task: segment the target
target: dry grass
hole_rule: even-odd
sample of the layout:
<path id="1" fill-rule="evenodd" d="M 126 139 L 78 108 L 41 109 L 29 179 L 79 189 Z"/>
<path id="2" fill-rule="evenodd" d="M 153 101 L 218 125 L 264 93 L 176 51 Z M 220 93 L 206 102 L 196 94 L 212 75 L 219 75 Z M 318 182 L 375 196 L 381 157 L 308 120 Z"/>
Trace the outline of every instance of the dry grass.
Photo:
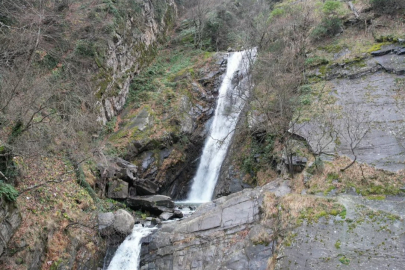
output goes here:
<path id="1" fill-rule="evenodd" d="M 291 195 L 283 197 L 280 202 L 282 209 L 281 222 L 282 228 L 287 228 L 290 226 L 294 226 L 301 223 L 305 220 L 312 222 L 317 222 L 319 218 L 323 217 L 327 217 L 331 215 L 335 216 L 345 211 L 344 207 L 338 204 L 332 199 L 320 198 L 308 195 L 289 194 Z"/>
<path id="2" fill-rule="evenodd" d="M 18 258 L 29 258 L 29 253 L 41 247 L 44 249 L 43 257 L 45 261 L 41 269 L 49 269 L 54 262 L 69 259 L 68 250 L 76 245 L 84 245 L 95 241 L 97 230 L 90 229 L 96 224 L 94 212 L 95 206 L 91 198 L 86 191 L 77 184 L 73 168 L 60 158 L 37 157 L 30 159 L 18 159 L 18 163 L 23 173 L 17 188 L 21 192 L 32 186 L 52 180 L 60 180 L 62 183 L 50 183 L 22 194 L 16 199 L 23 219 L 22 223 L 10 242 L 8 248 L 16 253 L 8 255 L 5 261 L 0 262 L 0 269 L 26 269 L 26 265 L 16 263 Z M 98 249 L 97 245 L 89 245 L 90 249 L 85 252 L 92 254 Z M 65 230 L 68 225 L 76 222 L 85 225 L 80 227 L 71 227 Z"/>
<path id="3" fill-rule="evenodd" d="M 356 163 L 344 172 L 339 171 L 352 162 L 348 157 L 340 157 L 331 162 L 325 162 L 324 171 L 321 173 L 313 176 L 307 184 L 310 193 L 315 193 L 322 192 L 326 193 L 335 188 L 337 192 L 344 192 L 349 188 L 355 188 L 357 192 L 363 195 L 395 195 L 399 193 L 401 188 L 405 185 L 405 173 L 403 172 L 393 173 L 378 169 L 365 164 Z"/>
<path id="4" fill-rule="evenodd" d="M 277 172 L 270 168 L 263 168 L 257 172 L 256 179 L 257 184 L 258 186 L 262 186 L 275 180 L 278 176 Z"/>

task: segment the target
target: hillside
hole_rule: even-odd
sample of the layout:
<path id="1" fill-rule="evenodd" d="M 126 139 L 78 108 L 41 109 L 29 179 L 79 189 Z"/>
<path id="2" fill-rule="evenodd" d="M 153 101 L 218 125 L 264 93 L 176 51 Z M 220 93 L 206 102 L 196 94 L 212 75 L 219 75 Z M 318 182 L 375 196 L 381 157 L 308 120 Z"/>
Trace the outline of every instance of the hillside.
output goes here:
<path id="1" fill-rule="evenodd" d="M 109 0 L 59 1 L 20 0 L 0 2 L 0 237 L 0 269 L 96 269 L 103 266 L 103 258 L 129 234 L 134 223 L 158 223 L 161 229 L 146 241 L 141 259 L 141 269 L 263 269 L 368 269 L 374 265 L 402 267 L 403 251 L 397 248 L 403 239 L 404 165 L 405 5 L 401 0 L 305 1 L 152 0 L 144 1 Z M 192 217 L 175 223 L 160 224 L 162 210 L 138 206 L 131 200 L 144 196 L 165 195 L 174 200 L 186 199 L 210 128 L 230 53 L 247 48 L 257 48 L 257 55 L 249 59 L 251 67 L 244 86 L 249 91 L 237 93 L 245 105 L 236 109 L 241 112 L 213 195 L 214 201 L 201 206 Z M 388 248 L 391 252 L 391 260 L 384 259 Z M 243 75 L 239 73 L 236 84 L 243 80 Z M 108 223 L 111 216 L 116 223 Z"/>

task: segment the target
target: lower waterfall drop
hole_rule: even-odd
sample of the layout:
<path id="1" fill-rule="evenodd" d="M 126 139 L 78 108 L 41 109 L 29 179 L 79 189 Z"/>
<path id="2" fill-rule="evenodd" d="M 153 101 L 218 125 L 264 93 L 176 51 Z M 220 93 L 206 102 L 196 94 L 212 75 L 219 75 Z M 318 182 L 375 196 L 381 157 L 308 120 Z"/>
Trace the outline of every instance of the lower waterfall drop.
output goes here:
<path id="1" fill-rule="evenodd" d="M 141 240 L 145 237 L 152 233 L 156 228 L 149 228 L 135 225 L 132 231 L 131 235 L 129 235 L 119 247 L 115 253 L 113 258 L 108 266 L 107 270 L 139 270 L 139 261 L 141 249 Z"/>
<path id="2" fill-rule="evenodd" d="M 202 203 L 211 201 L 218 177 L 236 126 L 241 111 L 242 111 L 247 93 L 246 86 L 248 79 L 247 75 L 250 63 L 254 58 L 256 53 L 256 49 L 232 53 L 228 59 L 226 74 L 219 90 L 219 95 L 213 121 L 203 151 L 197 172 L 193 179 L 193 183 L 186 202 Z"/>

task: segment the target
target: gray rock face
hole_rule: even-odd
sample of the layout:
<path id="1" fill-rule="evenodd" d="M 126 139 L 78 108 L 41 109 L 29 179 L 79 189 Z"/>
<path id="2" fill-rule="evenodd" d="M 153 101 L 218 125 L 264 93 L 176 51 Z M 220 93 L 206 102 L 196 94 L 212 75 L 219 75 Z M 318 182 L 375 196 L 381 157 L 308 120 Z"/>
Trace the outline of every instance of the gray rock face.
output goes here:
<path id="1" fill-rule="evenodd" d="M 6 248 L 7 244 L 22 221 L 20 213 L 14 202 L 10 202 L 6 201 L 4 197 L 0 195 L 0 251 L 0 255 L 2 255 Z"/>
<path id="2" fill-rule="evenodd" d="M 291 232 L 295 236 L 290 246 L 282 248 L 276 268 L 277 270 L 286 269 L 295 270 L 354 269 L 403 269 L 405 261 L 405 252 L 404 248 L 405 236 L 404 210 L 405 203 L 403 199 L 392 201 L 371 201 L 351 196 L 338 197 L 338 201 L 346 207 L 347 211 L 346 219 L 342 221 L 337 218 L 333 220 L 322 219 L 317 223 L 305 223 L 300 227 Z"/>
<path id="3" fill-rule="evenodd" d="M 268 224 L 261 224 L 260 209 L 266 192 L 285 194 L 283 190 L 289 190 L 288 184 L 271 183 L 263 187 L 254 189 L 247 189 L 229 196 L 220 198 L 212 202 L 201 205 L 193 215 L 180 221 L 164 224 L 161 229 L 147 240 L 142 250 L 141 261 L 141 269 L 146 270 L 197 269 L 243 269 L 266 270 L 267 262 L 273 252 L 273 246 L 270 241 L 272 230 Z M 260 235 L 268 236 L 265 242 L 261 240 Z"/>
<path id="4" fill-rule="evenodd" d="M 157 193 L 158 187 L 156 184 L 151 181 L 147 180 L 140 180 L 136 182 L 135 181 L 134 187 L 135 185 L 137 195 L 152 195 Z"/>
<path id="5" fill-rule="evenodd" d="M 122 110 L 125 104 L 129 90 L 130 83 L 136 73 L 143 68 L 145 63 L 151 61 L 154 48 L 158 42 L 159 36 L 164 35 L 168 29 L 167 21 L 174 20 L 177 14 L 176 6 L 173 0 L 163 0 L 159 2 L 159 7 L 154 6 L 154 1 L 142 1 L 142 13 L 137 15 L 142 17 L 142 32 L 139 31 L 139 26 L 131 16 L 135 14 L 129 12 L 127 20 L 125 23 L 125 33 L 117 30 L 114 34 L 113 39 L 108 42 L 106 69 L 110 71 L 109 77 L 102 89 L 98 89 L 98 93 L 103 95 L 100 103 L 101 111 L 100 121 L 104 123 L 110 120 Z M 138 124 L 141 128 L 148 124 L 148 121 L 140 120 Z M 163 14 L 160 18 L 155 15 L 158 8 Z"/>
<path id="6" fill-rule="evenodd" d="M 405 110 L 405 100 L 400 90 L 404 85 L 405 78 L 400 74 L 405 74 L 405 56 L 390 53 L 382 56 L 373 57 L 365 61 L 366 67 L 348 71 L 342 79 L 331 79 L 332 88 L 330 95 L 337 100 L 335 104 L 341 108 L 336 113 L 342 113 L 347 116 L 340 119 L 336 116 L 331 123 L 338 132 L 338 138 L 326 145 L 326 141 L 322 142 L 320 138 L 324 133 L 321 126 L 311 120 L 298 129 L 298 134 L 307 139 L 315 153 L 320 144 L 326 146 L 323 152 L 336 153 L 354 158 L 350 148 L 351 138 L 360 137 L 366 132 L 355 150 L 359 162 L 364 162 L 379 168 L 393 171 L 397 171 L 405 168 L 403 161 L 405 156 L 402 150 L 404 146 L 405 122 L 404 114 Z M 340 77 L 342 69 L 329 76 L 333 78 Z M 351 123 L 344 123 L 346 118 Z M 350 136 L 346 130 L 350 130 Z"/>
<path id="7" fill-rule="evenodd" d="M 116 199 L 126 199 L 128 196 L 128 183 L 122 180 L 116 179 L 118 180 L 114 180 L 110 181 L 108 189 L 107 197 L 109 198 Z"/>

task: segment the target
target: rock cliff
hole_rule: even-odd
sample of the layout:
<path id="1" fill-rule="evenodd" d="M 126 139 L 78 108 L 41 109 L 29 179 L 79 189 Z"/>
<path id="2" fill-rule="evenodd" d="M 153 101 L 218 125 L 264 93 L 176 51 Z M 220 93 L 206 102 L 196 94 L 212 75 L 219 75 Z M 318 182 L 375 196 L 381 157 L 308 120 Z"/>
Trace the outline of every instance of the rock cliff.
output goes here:
<path id="1" fill-rule="evenodd" d="M 7 201 L 4 196 L 0 196 L 0 240 L 1 238 L 0 245 L 0 257 L 4 253 L 7 248 L 7 244 L 12 237 L 14 233 L 18 228 L 22 221 L 20 213 L 15 203 Z"/>
<path id="2" fill-rule="evenodd" d="M 131 81 L 134 77 L 141 69 L 146 67 L 153 59 L 157 52 L 157 46 L 159 42 L 165 40 L 165 36 L 167 32 L 174 23 L 177 15 L 177 9 L 174 0 L 155 1 L 151 0 L 141 2 L 141 12 L 133 10 L 128 10 L 128 18 L 115 29 L 112 39 L 108 41 L 108 45 L 106 55 L 106 63 L 99 63 L 101 80 L 96 95 L 101 97 L 102 107 L 101 121 L 105 123 L 121 112 L 124 107 L 129 91 Z"/>
<path id="3" fill-rule="evenodd" d="M 272 221 L 268 220 L 263 212 L 263 207 L 266 194 L 272 193 L 276 196 L 283 196 L 291 192 L 287 182 L 276 182 L 260 188 L 245 190 L 200 206 L 192 216 L 180 221 L 163 224 L 161 228 L 144 242 L 141 259 L 141 269 L 166 269 L 254 269 L 266 269 L 268 260 L 273 254 L 276 244 L 272 239 L 273 232 Z"/>

